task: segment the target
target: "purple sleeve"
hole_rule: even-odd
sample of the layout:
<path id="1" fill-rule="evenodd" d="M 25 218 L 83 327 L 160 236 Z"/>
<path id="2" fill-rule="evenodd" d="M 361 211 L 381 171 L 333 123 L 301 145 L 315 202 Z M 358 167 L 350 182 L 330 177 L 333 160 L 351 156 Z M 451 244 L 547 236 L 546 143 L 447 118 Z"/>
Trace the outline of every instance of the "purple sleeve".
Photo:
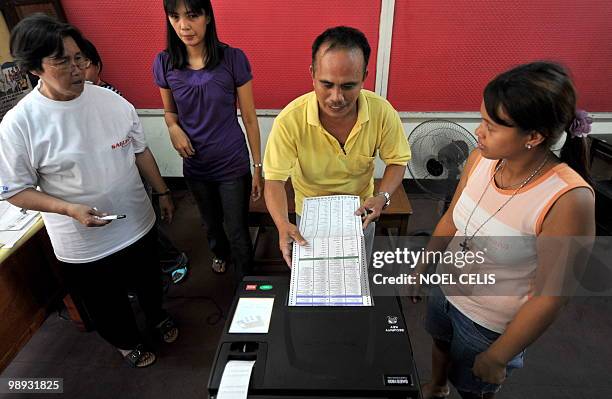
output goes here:
<path id="1" fill-rule="evenodd" d="M 164 89 L 170 89 L 166 77 L 169 67 L 169 55 L 165 51 L 161 51 L 156 57 L 154 61 L 153 68 L 153 74 L 154 80 L 157 86 Z"/>
<path id="2" fill-rule="evenodd" d="M 246 56 L 242 50 L 235 48 L 231 48 L 231 60 L 234 82 L 236 87 L 240 87 L 248 82 L 253 78 L 250 64 Z"/>

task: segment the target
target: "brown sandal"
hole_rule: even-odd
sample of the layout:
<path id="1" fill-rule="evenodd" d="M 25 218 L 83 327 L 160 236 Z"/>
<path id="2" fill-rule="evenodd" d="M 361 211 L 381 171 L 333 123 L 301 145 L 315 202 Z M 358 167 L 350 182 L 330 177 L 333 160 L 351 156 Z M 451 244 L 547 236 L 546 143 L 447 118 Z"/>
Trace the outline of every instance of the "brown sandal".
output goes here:
<path id="1" fill-rule="evenodd" d="M 173 320 L 169 317 L 163 321 L 155 327 L 160 338 L 166 343 L 172 343 L 176 341 L 178 337 L 179 332 L 178 328 Z"/>
<path id="2" fill-rule="evenodd" d="M 156 355 L 152 352 L 146 350 L 142 344 L 141 344 L 124 356 L 124 358 L 128 364 L 132 367 L 137 368 L 142 368 L 147 367 L 155 363 L 156 359 Z"/>
<path id="3" fill-rule="evenodd" d="M 226 261 L 223 260 L 218 258 L 213 258 L 213 261 L 211 267 L 214 273 L 219 274 L 224 274 L 226 271 Z"/>

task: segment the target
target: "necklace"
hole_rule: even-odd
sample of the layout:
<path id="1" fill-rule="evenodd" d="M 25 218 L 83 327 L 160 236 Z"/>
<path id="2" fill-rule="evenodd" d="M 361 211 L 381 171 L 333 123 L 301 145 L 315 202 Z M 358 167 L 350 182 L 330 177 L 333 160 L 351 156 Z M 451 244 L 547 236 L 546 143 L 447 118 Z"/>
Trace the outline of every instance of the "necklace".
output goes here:
<path id="1" fill-rule="evenodd" d="M 503 174 L 505 170 L 505 163 L 504 163 L 499 172 L 499 184 L 496 185 L 501 189 L 505 190 L 509 189 L 514 188 L 521 185 L 523 182 L 521 181 L 517 183 L 513 184 L 505 185 L 503 183 Z"/>
<path id="2" fill-rule="evenodd" d="M 505 168 L 506 167 L 502 166 L 499 175 L 499 182 L 498 186 L 499 188 L 504 190 L 513 188 L 518 186 L 522 184 L 522 181 L 514 184 L 506 185 L 503 184 L 503 175 Z"/>
<path id="3" fill-rule="evenodd" d="M 478 201 L 468 218 L 464 228 L 464 240 L 459 244 L 462 249 L 462 252 L 466 252 L 470 250 L 470 243 L 483 226 L 491 220 L 495 216 L 517 195 L 519 191 L 533 179 L 542 169 L 548 161 L 548 154 L 546 154 L 543 161 L 540 164 L 528 177 L 521 182 L 519 186 L 503 204 L 492 214 L 470 235 L 468 235 L 467 230 L 472 217 L 485 195 L 495 176 L 505 164 L 505 160 L 503 160 L 496 168 Z"/>

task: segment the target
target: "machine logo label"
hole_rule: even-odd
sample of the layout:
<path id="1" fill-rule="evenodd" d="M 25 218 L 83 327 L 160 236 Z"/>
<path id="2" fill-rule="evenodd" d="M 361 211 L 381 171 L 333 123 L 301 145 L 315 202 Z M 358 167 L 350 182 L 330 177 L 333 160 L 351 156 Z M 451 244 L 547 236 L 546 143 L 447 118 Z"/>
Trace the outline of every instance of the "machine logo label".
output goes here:
<path id="1" fill-rule="evenodd" d="M 409 375 L 386 375 L 385 378 L 385 385 L 389 386 L 398 385 L 406 385 L 411 386 L 413 385 L 411 376 Z"/>
<path id="2" fill-rule="evenodd" d="M 387 318 L 387 322 L 388 324 L 386 330 L 385 328 L 385 332 L 390 333 L 404 333 L 405 329 L 398 325 L 399 317 L 397 316 L 388 315 Z"/>

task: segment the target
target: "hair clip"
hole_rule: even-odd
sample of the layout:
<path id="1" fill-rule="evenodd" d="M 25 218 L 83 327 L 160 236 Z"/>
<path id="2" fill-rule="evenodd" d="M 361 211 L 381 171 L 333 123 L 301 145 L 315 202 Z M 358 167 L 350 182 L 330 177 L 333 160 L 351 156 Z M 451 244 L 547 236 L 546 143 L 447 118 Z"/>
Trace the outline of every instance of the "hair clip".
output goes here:
<path id="1" fill-rule="evenodd" d="M 582 110 L 576 110 L 576 114 L 569 127 L 568 131 L 573 138 L 577 137 L 582 138 L 586 137 L 591 131 L 591 125 L 593 122 L 592 116 L 591 118 L 586 111 Z"/>

